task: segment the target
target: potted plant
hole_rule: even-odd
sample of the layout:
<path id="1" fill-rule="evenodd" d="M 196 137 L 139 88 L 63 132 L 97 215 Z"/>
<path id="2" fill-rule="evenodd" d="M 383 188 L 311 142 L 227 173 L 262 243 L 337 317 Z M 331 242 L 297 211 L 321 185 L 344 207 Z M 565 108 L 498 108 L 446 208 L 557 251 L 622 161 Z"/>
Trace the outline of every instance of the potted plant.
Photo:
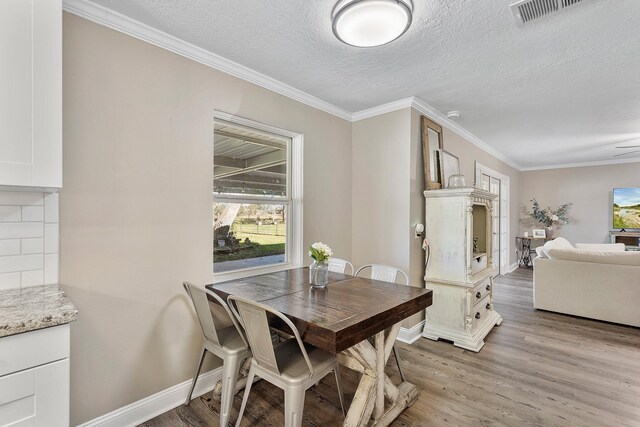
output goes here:
<path id="1" fill-rule="evenodd" d="M 554 226 L 570 223 L 570 220 L 568 216 L 568 211 L 572 204 L 570 203 L 566 203 L 562 205 L 555 211 L 549 207 L 546 209 L 541 209 L 539 204 L 536 199 L 532 199 L 532 210 L 530 216 L 542 224 L 546 227 L 546 237 L 549 238 L 553 237 L 554 231 Z"/>
<path id="2" fill-rule="evenodd" d="M 326 286 L 328 281 L 328 267 L 330 258 L 333 254 L 331 248 L 327 245 L 321 242 L 316 242 L 311 245 L 309 249 L 309 254 L 313 260 L 313 261 L 309 269 L 309 277 L 310 285 L 312 286 L 321 288 Z"/>

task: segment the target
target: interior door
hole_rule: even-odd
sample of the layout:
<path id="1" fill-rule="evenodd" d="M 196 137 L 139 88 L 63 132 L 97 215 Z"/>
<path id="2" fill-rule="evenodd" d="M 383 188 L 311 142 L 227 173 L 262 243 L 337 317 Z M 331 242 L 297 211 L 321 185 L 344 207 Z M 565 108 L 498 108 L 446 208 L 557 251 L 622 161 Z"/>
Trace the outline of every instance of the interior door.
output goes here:
<path id="1" fill-rule="evenodd" d="M 507 274 L 509 271 L 509 256 L 510 252 L 509 229 L 509 206 L 510 180 L 508 176 L 491 169 L 477 162 L 475 163 L 475 186 L 481 189 L 498 195 L 493 205 L 492 236 L 492 258 L 495 275 L 502 274 Z"/>
<path id="2" fill-rule="evenodd" d="M 492 218 L 492 246 L 493 271 L 494 278 L 500 274 L 501 246 L 501 218 L 500 214 L 501 210 L 500 208 L 501 198 L 501 180 L 494 177 L 490 177 L 489 191 L 499 196 L 493 201 Z"/>

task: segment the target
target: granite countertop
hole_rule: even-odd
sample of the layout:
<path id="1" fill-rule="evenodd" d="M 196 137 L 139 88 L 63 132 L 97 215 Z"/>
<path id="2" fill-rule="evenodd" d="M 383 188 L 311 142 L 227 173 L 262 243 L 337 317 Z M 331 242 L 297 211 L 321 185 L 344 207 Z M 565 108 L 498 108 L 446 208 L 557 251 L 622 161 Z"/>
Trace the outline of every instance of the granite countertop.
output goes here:
<path id="1" fill-rule="evenodd" d="M 76 308 L 59 285 L 47 285 L 5 290 L 0 291 L 0 337 L 17 334 L 69 323 L 76 320 L 78 316 L 78 312 Z"/>

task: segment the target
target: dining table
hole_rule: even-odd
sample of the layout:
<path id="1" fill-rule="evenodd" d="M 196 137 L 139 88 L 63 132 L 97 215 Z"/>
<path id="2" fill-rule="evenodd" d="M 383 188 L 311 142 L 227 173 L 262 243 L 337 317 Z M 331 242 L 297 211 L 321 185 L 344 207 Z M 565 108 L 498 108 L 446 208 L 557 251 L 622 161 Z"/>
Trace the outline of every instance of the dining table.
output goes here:
<path id="1" fill-rule="evenodd" d="M 415 385 L 407 381 L 395 385 L 386 373 L 385 369 L 403 320 L 429 307 L 432 303 L 432 291 L 423 288 L 392 283 L 333 272 L 329 272 L 327 285 L 323 288 L 312 287 L 309 283 L 309 268 L 303 267 L 264 274 L 207 285 L 208 289 L 225 299 L 231 295 L 242 297 L 264 304 L 281 312 L 291 320 L 299 331 L 303 341 L 336 355 L 340 364 L 361 373 L 361 377 L 343 424 L 350 427 L 361 426 L 387 426 L 417 399 L 418 391 Z M 275 318 L 271 326 L 278 330 L 282 327 Z"/>

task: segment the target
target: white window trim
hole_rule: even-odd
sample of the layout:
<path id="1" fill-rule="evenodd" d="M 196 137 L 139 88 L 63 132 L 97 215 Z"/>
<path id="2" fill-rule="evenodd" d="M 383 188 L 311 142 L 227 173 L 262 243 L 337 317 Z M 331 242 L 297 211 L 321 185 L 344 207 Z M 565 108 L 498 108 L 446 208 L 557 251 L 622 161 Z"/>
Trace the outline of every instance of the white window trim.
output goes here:
<path id="1" fill-rule="evenodd" d="M 257 275 L 281 271 L 302 266 L 303 258 L 303 151 L 304 138 L 303 134 L 294 132 L 224 112 L 214 110 L 214 120 L 221 120 L 267 132 L 291 138 L 291 145 L 288 151 L 288 164 L 290 168 L 290 174 L 287 185 L 291 200 L 289 207 L 287 226 L 287 236 L 286 261 L 282 263 L 236 270 L 218 273 L 213 272 L 213 283 L 217 283 Z M 213 209 L 211 210 L 212 220 L 213 225 Z M 256 200 L 264 202 L 262 198 Z M 232 198 L 228 197 L 224 198 L 228 200 Z"/>
<path id="2" fill-rule="evenodd" d="M 502 275 L 508 274 L 510 269 L 509 259 L 511 252 L 511 238 L 512 240 L 510 225 L 510 177 L 486 166 L 477 161 L 475 163 L 475 182 L 474 186 L 477 188 L 481 188 L 482 179 L 481 177 L 482 173 L 497 178 L 501 180 L 501 188 L 500 213 L 501 217 L 505 218 L 506 248 L 503 249 L 507 252 L 503 254 L 502 253 L 499 268 L 499 274 Z"/>

